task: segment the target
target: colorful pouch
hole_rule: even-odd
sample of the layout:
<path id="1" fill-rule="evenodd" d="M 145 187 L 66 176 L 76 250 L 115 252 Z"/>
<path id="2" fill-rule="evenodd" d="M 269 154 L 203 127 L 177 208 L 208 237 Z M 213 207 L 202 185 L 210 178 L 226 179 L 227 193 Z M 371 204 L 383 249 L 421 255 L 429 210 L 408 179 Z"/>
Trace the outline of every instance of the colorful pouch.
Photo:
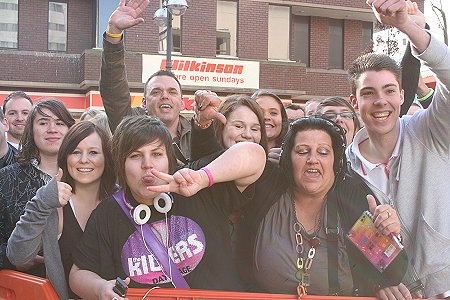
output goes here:
<path id="1" fill-rule="evenodd" d="M 367 258 L 378 271 L 383 272 L 401 251 L 403 247 L 399 241 L 394 237 L 384 235 L 378 232 L 373 223 L 373 216 L 369 211 L 365 211 L 351 229 L 347 236 L 347 237 Z"/>

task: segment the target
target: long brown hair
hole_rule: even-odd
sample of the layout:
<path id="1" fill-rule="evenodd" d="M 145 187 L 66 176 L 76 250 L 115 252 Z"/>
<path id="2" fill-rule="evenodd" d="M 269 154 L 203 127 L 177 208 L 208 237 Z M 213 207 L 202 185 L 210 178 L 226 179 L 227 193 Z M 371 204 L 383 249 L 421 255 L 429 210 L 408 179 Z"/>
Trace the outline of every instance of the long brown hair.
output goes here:
<path id="1" fill-rule="evenodd" d="M 281 145 L 286 134 L 289 128 L 289 122 L 285 108 L 280 97 L 274 93 L 266 90 L 258 90 L 250 97 L 256 101 L 257 101 L 258 98 L 266 96 L 273 98 L 278 104 L 280 109 L 282 121 L 282 128 L 279 135 L 276 139 L 275 141 L 276 147 L 281 147 Z"/>
<path id="2" fill-rule="evenodd" d="M 69 130 L 63 140 L 58 153 L 58 165 L 63 171 L 62 181 L 68 183 L 72 188 L 72 192 L 76 194 L 76 187 L 74 183 L 74 180 L 68 171 L 67 164 L 67 157 L 74 151 L 81 141 L 92 134 L 96 133 L 100 136 L 103 155 L 105 163 L 103 172 L 100 183 L 100 199 L 103 199 L 107 196 L 112 194 L 115 190 L 116 177 L 115 176 L 114 165 L 111 163 L 113 160 L 111 149 L 111 139 L 110 135 L 105 128 L 90 121 L 82 121 L 71 127 Z"/>
<path id="3" fill-rule="evenodd" d="M 75 124 L 75 121 L 63 103 L 56 99 L 47 99 L 37 103 L 33 106 L 27 119 L 26 124 L 24 129 L 24 133 L 21 140 L 21 150 L 18 156 L 18 162 L 22 164 L 26 164 L 30 163 L 35 158 L 40 164 L 40 155 L 38 147 L 36 145 L 33 134 L 34 122 L 38 113 L 44 116 L 48 116 L 43 112 L 43 109 L 48 109 L 70 128 Z"/>

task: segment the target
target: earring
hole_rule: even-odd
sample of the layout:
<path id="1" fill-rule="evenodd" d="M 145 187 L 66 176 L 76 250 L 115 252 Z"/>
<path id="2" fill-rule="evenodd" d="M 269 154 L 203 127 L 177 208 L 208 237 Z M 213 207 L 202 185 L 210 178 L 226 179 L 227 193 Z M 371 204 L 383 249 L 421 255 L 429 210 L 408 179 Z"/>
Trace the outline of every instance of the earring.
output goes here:
<path id="1" fill-rule="evenodd" d="M 161 213 L 165 213 L 169 212 L 172 206 L 172 199 L 170 195 L 166 193 L 159 193 L 154 199 L 154 203 L 153 203 L 156 210 Z M 159 200 L 163 200 L 164 202 L 164 207 L 160 206 L 159 201 Z"/>

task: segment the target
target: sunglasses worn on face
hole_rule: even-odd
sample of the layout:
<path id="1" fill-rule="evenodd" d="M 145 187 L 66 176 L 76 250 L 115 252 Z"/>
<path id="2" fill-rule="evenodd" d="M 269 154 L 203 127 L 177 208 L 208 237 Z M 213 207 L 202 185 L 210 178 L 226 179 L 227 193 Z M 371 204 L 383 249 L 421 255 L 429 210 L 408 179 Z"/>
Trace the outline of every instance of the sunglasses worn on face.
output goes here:
<path id="1" fill-rule="evenodd" d="M 355 117 L 355 114 L 352 112 L 348 112 L 336 113 L 328 112 L 330 113 L 325 113 L 320 116 L 322 116 L 332 121 L 336 121 L 338 116 L 340 116 L 342 119 L 351 120 Z"/>

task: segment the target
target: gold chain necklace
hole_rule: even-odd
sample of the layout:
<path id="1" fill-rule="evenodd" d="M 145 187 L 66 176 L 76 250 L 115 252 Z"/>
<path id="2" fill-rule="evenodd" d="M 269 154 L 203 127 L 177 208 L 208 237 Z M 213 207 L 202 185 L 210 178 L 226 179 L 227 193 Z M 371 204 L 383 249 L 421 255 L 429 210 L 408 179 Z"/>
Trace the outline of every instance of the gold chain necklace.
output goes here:
<path id="1" fill-rule="evenodd" d="M 320 221 L 321 223 L 320 216 L 318 220 L 319 225 L 314 229 L 313 237 L 309 241 L 310 248 L 305 259 L 303 256 L 304 248 L 303 244 L 304 244 L 303 240 L 302 229 L 306 232 L 306 230 L 302 224 L 298 220 L 296 212 L 295 201 L 293 198 L 292 201 L 294 211 L 295 221 L 293 227 L 295 233 L 295 237 L 296 245 L 295 249 L 297 253 L 297 259 L 296 264 L 297 270 L 295 276 L 299 283 L 298 288 L 298 292 L 303 294 L 307 294 L 307 289 L 310 285 L 310 271 L 316 251 L 316 249 L 320 243 L 320 241 L 317 235 L 320 229 Z M 316 221 L 314 225 L 317 225 Z"/>

